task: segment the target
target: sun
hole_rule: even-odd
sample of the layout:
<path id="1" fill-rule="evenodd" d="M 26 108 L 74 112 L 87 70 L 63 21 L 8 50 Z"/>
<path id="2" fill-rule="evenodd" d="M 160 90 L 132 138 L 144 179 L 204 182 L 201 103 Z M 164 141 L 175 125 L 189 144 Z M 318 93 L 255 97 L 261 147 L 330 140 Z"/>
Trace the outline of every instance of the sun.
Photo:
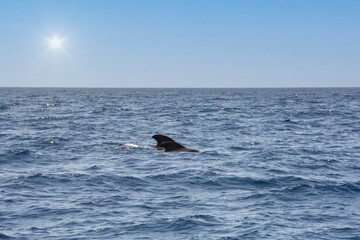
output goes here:
<path id="1" fill-rule="evenodd" d="M 59 49 L 63 47 L 64 43 L 64 39 L 59 37 L 55 35 L 56 36 L 52 36 L 52 37 L 47 39 L 47 40 L 49 47 L 55 49 Z"/>

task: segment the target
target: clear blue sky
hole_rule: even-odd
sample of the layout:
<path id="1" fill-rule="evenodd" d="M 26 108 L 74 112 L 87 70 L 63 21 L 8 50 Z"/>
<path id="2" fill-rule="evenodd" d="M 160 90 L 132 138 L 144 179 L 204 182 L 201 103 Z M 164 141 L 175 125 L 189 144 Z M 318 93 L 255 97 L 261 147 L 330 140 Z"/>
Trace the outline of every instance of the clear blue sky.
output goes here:
<path id="1" fill-rule="evenodd" d="M 260 87 L 360 87 L 360 0 L 187 0 L 31 0 L 0 0 L 0 87 Z M 47 40 L 54 34 L 64 39 L 63 49 L 50 49 Z"/>

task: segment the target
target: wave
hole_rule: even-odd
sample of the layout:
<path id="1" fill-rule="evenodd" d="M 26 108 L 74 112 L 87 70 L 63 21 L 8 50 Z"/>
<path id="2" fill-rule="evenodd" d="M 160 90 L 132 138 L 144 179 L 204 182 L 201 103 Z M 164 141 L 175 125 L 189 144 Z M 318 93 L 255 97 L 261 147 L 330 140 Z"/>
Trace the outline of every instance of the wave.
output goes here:
<path id="1" fill-rule="evenodd" d="M 222 221 L 216 217 L 209 215 L 189 215 L 187 216 L 178 218 L 170 220 L 168 220 L 166 226 L 163 227 L 169 231 L 187 231 L 188 229 L 192 229 L 194 230 L 204 228 L 212 228 L 220 224 L 221 224 Z"/>
<path id="2" fill-rule="evenodd" d="M 122 147 L 129 148 L 140 148 L 140 145 L 139 145 L 132 143 L 127 143 L 122 145 L 124 146 Z"/>
<path id="3" fill-rule="evenodd" d="M 14 237 L 12 237 L 5 234 L 0 233 L 0 239 L 17 239 Z"/>
<path id="4" fill-rule="evenodd" d="M 0 102 L 0 111 L 4 111 L 9 109 L 9 106 L 4 104 L 1 104 Z"/>
<path id="5" fill-rule="evenodd" d="M 122 188 L 132 188 L 137 189 L 146 187 L 149 183 L 147 181 L 139 177 L 131 176 L 125 176 L 110 174 L 100 174 L 94 175 L 83 173 L 73 173 L 53 174 L 49 174 L 36 173 L 28 175 L 22 176 L 10 179 L 5 183 L 8 188 L 15 186 L 18 188 L 29 186 L 36 188 L 39 187 L 53 186 L 59 184 L 66 184 L 70 187 L 86 187 L 90 186 L 99 188 L 104 187 L 117 189 Z"/>
<path id="6" fill-rule="evenodd" d="M 189 230 L 200 230 L 210 228 L 214 228 L 222 224 L 222 220 L 214 216 L 208 215 L 200 215 L 194 214 L 196 215 L 190 215 L 179 217 L 155 219 L 154 221 L 150 222 L 144 222 L 133 225 L 127 228 L 127 231 L 136 232 L 141 232 L 145 230 L 159 232 L 159 233 L 170 232 L 175 233 L 173 232 L 182 233 L 180 232 L 188 233 Z"/>

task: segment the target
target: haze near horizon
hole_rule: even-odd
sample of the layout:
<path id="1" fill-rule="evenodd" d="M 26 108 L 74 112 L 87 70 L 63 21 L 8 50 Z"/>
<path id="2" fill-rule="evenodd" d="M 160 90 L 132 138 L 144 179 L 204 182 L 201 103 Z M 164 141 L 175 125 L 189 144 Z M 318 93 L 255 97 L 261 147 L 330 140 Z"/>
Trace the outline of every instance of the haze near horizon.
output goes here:
<path id="1" fill-rule="evenodd" d="M 237 1 L 203 0 L 193 1 L 181 0 L 167 1 L 163 0 L 147 1 L 143 0 L 127 1 L 107 0 L 103 1 L 81 0 L 73 1 L 67 0 L 59 1 L 30 0 L 26 1 L 6 0 L 0 2 L 0 87 L 235 87 L 360 87 L 360 14 L 360 1 L 350 0 L 346 1 L 322 0 L 317 1 L 303 0 L 286 1 L 282 0 Z"/>

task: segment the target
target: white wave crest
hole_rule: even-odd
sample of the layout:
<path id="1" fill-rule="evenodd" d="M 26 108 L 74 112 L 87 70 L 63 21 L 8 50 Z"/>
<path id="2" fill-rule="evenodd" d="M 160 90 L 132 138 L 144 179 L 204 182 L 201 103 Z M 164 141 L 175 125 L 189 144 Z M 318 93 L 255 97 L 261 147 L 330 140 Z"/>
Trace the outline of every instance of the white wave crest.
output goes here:
<path id="1" fill-rule="evenodd" d="M 140 146 L 136 144 L 131 143 L 127 143 L 123 145 L 124 147 L 131 148 L 140 148 Z"/>

